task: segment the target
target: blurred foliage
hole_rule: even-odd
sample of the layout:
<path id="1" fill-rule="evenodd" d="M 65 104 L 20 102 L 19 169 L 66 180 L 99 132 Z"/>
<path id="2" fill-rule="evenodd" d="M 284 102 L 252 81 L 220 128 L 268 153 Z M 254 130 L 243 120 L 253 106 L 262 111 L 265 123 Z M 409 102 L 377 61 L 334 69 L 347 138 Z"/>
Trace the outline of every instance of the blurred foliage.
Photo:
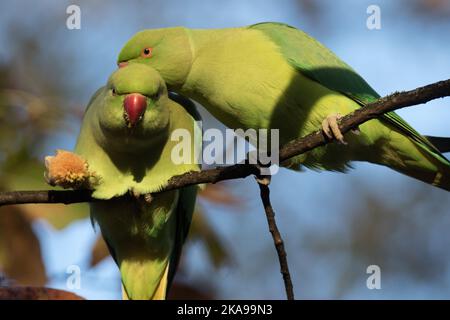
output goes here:
<path id="1" fill-rule="evenodd" d="M 43 178 L 43 164 L 37 157 L 51 137 L 63 129 L 66 104 L 62 103 L 62 97 L 58 96 L 59 92 L 58 83 L 50 82 L 33 72 L 34 61 L 18 52 L 14 59 L 0 66 L 0 190 L 18 190 L 49 189 Z M 86 205 L 65 206 L 61 205 L 26 205 L 4 207 L 0 209 L 0 269 L 7 277 L 15 280 L 18 284 L 43 286 L 47 280 L 45 268 L 41 254 L 40 243 L 31 225 L 35 219 L 44 219 L 57 229 L 63 228 L 75 220 L 87 217 Z M 22 51 L 37 57 L 45 55 L 36 44 L 38 39 L 24 39 L 15 43 L 14 48 L 19 48 L 22 44 Z M 22 74 L 17 71 L 16 65 L 21 65 L 20 69 L 29 67 L 30 73 Z"/>
<path id="2" fill-rule="evenodd" d="M 25 212 L 18 206 L 12 206 L 7 208 L 0 208 L 0 266 L 2 266 L 3 271 L 9 278 L 13 278 L 18 284 L 23 284 L 41 286 L 45 285 L 47 279 L 38 239 L 34 233 L 31 226 L 30 221 L 27 217 Z"/>
<path id="3" fill-rule="evenodd" d="M 193 219 L 191 227 L 189 234 L 189 240 L 194 241 L 203 241 L 206 246 L 208 255 L 214 266 L 214 267 L 219 268 L 231 259 L 225 247 L 222 242 L 217 235 L 214 230 L 209 224 L 205 216 L 198 208 L 194 214 Z"/>
<path id="4" fill-rule="evenodd" d="M 196 286 L 188 285 L 179 282 L 175 282 L 170 291 L 167 299 L 174 300 L 184 300 L 188 299 L 197 300 L 209 300 L 214 299 L 214 294 L 208 291 L 196 289 L 199 287 L 198 284 Z"/>
<path id="5" fill-rule="evenodd" d="M 47 288 L 26 286 L 24 287 L 16 287 L 0 288 L 0 300 L 83 300 L 83 298 L 71 292 L 66 291 Z"/>
<path id="6" fill-rule="evenodd" d="M 412 7 L 414 14 L 420 17 L 425 17 L 434 19 L 438 18 L 443 19 L 450 17 L 450 0 L 412 0 L 414 1 L 408 0 L 410 1 L 404 1 L 405 5 L 408 4 Z"/>

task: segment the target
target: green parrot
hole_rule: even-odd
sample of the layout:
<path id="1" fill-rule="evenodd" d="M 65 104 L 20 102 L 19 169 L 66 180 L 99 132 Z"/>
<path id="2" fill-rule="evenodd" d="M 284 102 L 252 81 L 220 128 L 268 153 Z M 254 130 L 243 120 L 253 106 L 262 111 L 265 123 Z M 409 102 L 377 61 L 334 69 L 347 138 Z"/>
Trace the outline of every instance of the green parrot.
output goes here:
<path id="1" fill-rule="evenodd" d="M 165 83 L 158 73 L 150 67 L 131 65 L 112 74 L 106 86 L 99 89 L 92 98 L 86 110 L 74 153 L 80 157 L 79 161 L 66 152 L 58 152 L 56 156 L 47 158 L 47 178 L 52 184 L 68 187 L 87 185 L 92 186 L 94 198 L 108 200 L 90 203 L 91 218 L 98 223 L 111 254 L 120 269 L 125 299 L 164 299 L 170 286 L 190 224 L 197 193 L 197 186 L 147 196 L 162 189 L 172 176 L 200 169 L 193 156 L 184 164 L 175 164 L 171 159 L 171 153 L 177 141 L 171 138 L 171 133 L 176 129 L 184 129 L 194 137 L 198 128 L 198 114 L 190 101 L 180 96 L 173 96 L 169 99 Z M 191 139 L 190 146 L 200 141 Z"/>
<path id="2" fill-rule="evenodd" d="M 179 27 L 140 31 L 123 46 L 118 58 L 119 67 L 136 64 L 151 66 L 161 74 L 169 89 L 193 99 L 203 105 L 212 115 L 232 129 L 279 129 L 279 145 L 314 132 L 320 127 L 328 138 L 334 138 L 343 143 L 331 143 L 286 161 L 283 165 L 297 170 L 302 165 L 312 169 L 344 172 L 351 167 L 351 161 L 365 161 L 386 166 L 407 175 L 450 191 L 450 163 L 440 152 L 437 138 L 432 140 L 421 135 L 395 113 L 391 112 L 365 123 L 346 135 L 346 144 L 337 124 L 339 117 L 376 100 L 380 97 L 355 71 L 319 42 L 305 33 L 286 24 L 268 22 L 243 27 L 205 30 Z"/>

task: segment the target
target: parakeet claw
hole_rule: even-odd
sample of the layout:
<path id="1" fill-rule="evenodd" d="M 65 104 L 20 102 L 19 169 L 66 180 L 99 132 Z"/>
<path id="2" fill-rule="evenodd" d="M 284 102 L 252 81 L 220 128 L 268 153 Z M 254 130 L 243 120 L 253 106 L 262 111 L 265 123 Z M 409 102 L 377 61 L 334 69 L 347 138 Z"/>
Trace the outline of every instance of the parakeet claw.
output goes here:
<path id="1" fill-rule="evenodd" d="M 153 201 L 153 197 L 151 193 L 148 193 L 144 195 L 144 200 L 149 204 Z"/>
<path id="2" fill-rule="evenodd" d="M 46 169 L 44 175 L 46 182 L 52 186 L 60 186 L 64 188 L 72 188 L 76 189 L 83 188 L 87 188 L 92 185 L 96 178 L 94 174 L 90 172 L 86 161 L 74 153 L 63 150 L 57 150 L 55 156 L 45 156 L 45 165 Z"/>
<path id="3" fill-rule="evenodd" d="M 333 139 L 334 138 L 339 142 L 342 144 L 346 145 L 347 144 L 345 140 L 343 135 L 340 130 L 337 121 L 343 116 L 338 113 L 337 114 L 333 114 L 326 117 L 322 122 L 322 129 L 324 133 L 329 139 Z"/>
<path id="4" fill-rule="evenodd" d="M 358 128 L 360 127 L 356 127 L 356 128 L 351 129 L 351 132 L 356 135 L 360 135 L 361 133 L 360 129 Z"/>

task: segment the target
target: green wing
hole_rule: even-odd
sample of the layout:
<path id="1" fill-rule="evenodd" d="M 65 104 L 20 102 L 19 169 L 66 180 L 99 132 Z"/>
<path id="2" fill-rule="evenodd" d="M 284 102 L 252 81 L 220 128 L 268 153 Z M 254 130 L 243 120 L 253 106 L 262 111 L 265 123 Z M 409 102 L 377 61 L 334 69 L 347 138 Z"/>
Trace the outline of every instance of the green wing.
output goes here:
<path id="1" fill-rule="evenodd" d="M 200 121 L 202 120 L 201 116 L 192 100 L 180 94 L 173 92 L 169 92 L 168 95 L 171 100 L 176 102 L 182 106 L 192 117 L 195 121 Z"/>
<path id="2" fill-rule="evenodd" d="M 279 23 L 267 22 L 249 26 L 249 28 L 259 30 L 265 33 L 279 48 L 290 64 L 306 76 L 313 80 L 330 89 L 344 94 L 355 101 L 362 106 L 366 105 L 376 100 L 380 97 L 376 91 L 360 76 L 348 65 L 341 60 L 331 51 L 316 40 L 302 31 L 286 24 Z M 437 159 L 447 165 L 450 163 L 433 144 L 415 130 L 399 116 L 394 112 L 389 112 L 380 117 L 401 131 L 415 141 L 422 148 L 427 151 Z"/>
<path id="3" fill-rule="evenodd" d="M 183 246 L 188 234 L 194 210 L 196 198 L 198 188 L 195 184 L 194 186 L 187 187 L 180 190 L 178 205 L 176 209 L 176 230 L 174 246 L 171 256 L 169 268 L 168 283 L 168 288 L 170 289 L 174 277 L 178 266 Z"/>
<path id="4" fill-rule="evenodd" d="M 174 246 L 170 261 L 168 280 L 168 288 L 170 288 L 178 266 L 183 246 L 188 234 L 194 210 L 198 188 L 198 185 L 187 187 L 180 190 L 179 201 L 176 210 L 176 232 Z M 194 121 L 202 121 L 201 117 L 194 103 L 189 99 L 179 94 L 169 92 L 170 99 L 181 105 L 192 117 Z M 194 142 L 198 144 L 201 150 L 202 144 L 202 140 Z M 197 130 L 201 130 L 200 128 L 196 128 Z M 194 124 L 195 128 L 198 125 Z"/>

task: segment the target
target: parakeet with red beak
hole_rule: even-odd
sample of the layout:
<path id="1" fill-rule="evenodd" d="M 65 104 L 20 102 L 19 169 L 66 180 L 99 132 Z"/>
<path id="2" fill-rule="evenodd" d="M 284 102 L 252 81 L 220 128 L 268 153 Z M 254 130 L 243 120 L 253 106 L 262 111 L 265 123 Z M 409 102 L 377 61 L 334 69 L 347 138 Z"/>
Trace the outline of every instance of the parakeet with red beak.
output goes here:
<path id="1" fill-rule="evenodd" d="M 170 90 L 180 93 L 201 103 L 210 113 L 227 126 L 234 129 L 279 129 L 280 145 L 313 132 L 321 128 L 327 137 L 342 142 L 328 144 L 293 158 L 282 165 L 294 169 L 302 165 L 312 169 L 339 171 L 343 172 L 350 168 L 352 161 L 365 161 L 386 166 L 402 173 L 446 190 L 450 190 L 450 163 L 441 153 L 439 144 L 448 145 L 448 139 L 428 139 L 420 134 L 393 111 L 378 118 L 367 122 L 345 136 L 345 140 L 338 127 L 338 118 L 378 99 L 379 95 L 355 71 L 319 42 L 300 30 L 282 23 L 262 23 L 244 27 L 219 29 L 191 29 L 179 27 L 140 31 L 123 46 L 118 58 L 119 67 L 136 64 L 150 66 L 159 72 Z"/>
<path id="2" fill-rule="evenodd" d="M 173 96 L 182 105 L 169 98 L 165 83 L 158 73 L 149 67 L 135 65 L 122 68 L 113 73 L 106 86 L 98 90 L 92 98 L 86 110 L 75 150 L 75 156 L 62 151 L 46 159 L 47 169 L 46 176 L 49 183 L 67 187 L 87 186 L 93 189 L 92 197 L 107 200 L 90 204 L 92 218 L 99 226 L 112 256 L 120 269 L 125 299 L 164 299 L 172 282 L 181 252 L 190 224 L 197 192 L 196 186 L 150 195 L 161 190 L 172 176 L 200 169 L 193 152 L 191 160 L 183 164 L 175 164 L 171 157 L 173 147 L 179 142 L 171 140 L 171 133 L 176 129 L 183 129 L 191 135 L 191 148 L 201 141 L 193 139 L 198 128 L 198 115 L 193 104 L 189 100 Z"/>

